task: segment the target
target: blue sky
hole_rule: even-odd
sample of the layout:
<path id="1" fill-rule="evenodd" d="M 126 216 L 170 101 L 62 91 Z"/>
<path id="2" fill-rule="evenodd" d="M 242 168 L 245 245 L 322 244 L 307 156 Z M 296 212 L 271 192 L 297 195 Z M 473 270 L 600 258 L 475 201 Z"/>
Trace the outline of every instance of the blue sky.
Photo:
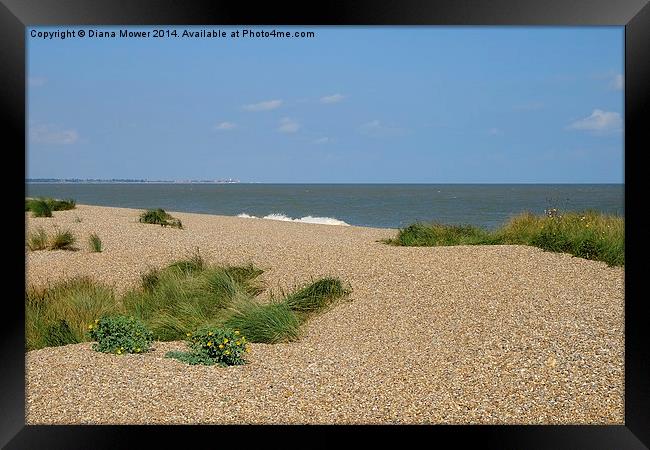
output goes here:
<path id="1" fill-rule="evenodd" d="M 623 182 L 623 98 L 624 27 L 216 27 L 174 27 L 163 29 L 194 30 L 314 31 L 313 38 L 51 38 L 27 37 L 28 115 L 27 177 L 54 178 L 238 179 L 243 182 L 496 183 L 594 183 Z M 83 27 L 69 30 L 119 30 L 127 27 Z M 150 30 L 155 27 L 128 27 L 131 31 Z M 56 31 L 62 28 L 38 27 L 37 31 Z"/>

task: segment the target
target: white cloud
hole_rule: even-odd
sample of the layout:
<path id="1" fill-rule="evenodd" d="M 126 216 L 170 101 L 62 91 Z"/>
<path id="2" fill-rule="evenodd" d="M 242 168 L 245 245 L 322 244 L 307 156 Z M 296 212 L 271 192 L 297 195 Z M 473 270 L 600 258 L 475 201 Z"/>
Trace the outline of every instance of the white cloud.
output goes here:
<path id="1" fill-rule="evenodd" d="M 217 130 L 226 131 L 234 129 L 236 126 L 236 124 L 232 122 L 226 121 L 225 121 L 218 124 L 213 127 Z"/>
<path id="2" fill-rule="evenodd" d="M 488 130 L 488 134 L 494 136 L 498 136 L 503 135 L 503 131 L 497 128 L 491 128 Z"/>
<path id="3" fill-rule="evenodd" d="M 328 96 L 321 97 L 320 102 L 322 103 L 329 104 L 341 102 L 341 101 L 346 97 L 338 93 Z"/>
<path id="4" fill-rule="evenodd" d="M 32 143 L 45 144 L 74 144 L 80 139 L 77 131 L 73 129 L 62 129 L 58 126 L 46 124 L 39 124 L 37 125 L 32 125 L 29 130 L 29 139 Z"/>
<path id="5" fill-rule="evenodd" d="M 399 135 L 404 134 L 406 130 L 400 127 L 385 125 L 378 120 L 374 120 L 361 125 L 359 128 L 360 133 L 367 136 L 372 137 L 382 137 L 395 136 Z"/>
<path id="6" fill-rule="evenodd" d="M 28 85 L 31 87 L 40 87 L 46 84 L 47 80 L 47 78 L 43 77 L 29 77 L 28 80 Z"/>
<path id="7" fill-rule="evenodd" d="M 315 143 L 313 144 L 325 144 L 329 142 L 330 142 L 330 138 L 326 137 L 322 137 L 317 139 L 311 142 Z"/>
<path id="8" fill-rule="evenodd" d="M 624 78 L 622 74 L 618 74 L 616 75 L 615 75 L 610 85 L 613 89 L 618 90 L 623 90 L 624 86 Z"/>
<path id="9" fill-rule="evenodd" d="M 277 130 L 280 132 L 285 133 L 294 133 L 298 131 L 300 127 L 300 124 L 296 121 L 287 117 L 280 119 L 280 125 Z"/>
<path id="10" fill-rule="evenodd" d="M 590 116 L 573 122 L 566 128 L 576 130 L 581 130 L 599 132 L 603 132 L 620 131 L 622 128 L 622 119 L 620 114 L 616 112 L 611 112 L 603 111 L 599 109 L 595 109 Z"/>
<path id="11" fill-rule="evenodd" d="M 257 112 L 260 111 L 266 111 L 276 109 L 282 105 L 283 101 L 281 100 L 270 100 L 268 101 L 263 101 L 258 103 L 245 105 L 242 107 L 244 110 Z"/>

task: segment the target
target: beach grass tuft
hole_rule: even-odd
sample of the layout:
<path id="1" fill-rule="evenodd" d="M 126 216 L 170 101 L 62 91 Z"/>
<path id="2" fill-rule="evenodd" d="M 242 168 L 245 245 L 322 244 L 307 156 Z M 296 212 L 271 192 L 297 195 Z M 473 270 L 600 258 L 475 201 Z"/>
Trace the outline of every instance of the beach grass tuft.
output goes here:
<path id="1" fill-rule="evenodd" d="M 101 252 L 103 251 L 101 238 L 96 233 L 92 233 L 89 237 L 89 247 L 90 245 L 91 252 Z"/>
<path id="2" fill-rule="evenodd" d="M 32 217 L 52 217 L 52 209 L 50 204 L 46 201 L 42 199 L 33 199 L 26 202 L 26 206 L 32 213 Z"/>
<path id="3" fill-rule="evenodd" d="M 141 223 L 156 224 L 163 226 L 169 226 L 181 229 L 183 228 L 182 222 L 180 220 L 173 217 L 161 208 L 155 209 L 149 209 L 141 213 L 139 220 Z"/>
<path id="4" fill-rule="evenodd" d="M 624 218 L 616 215 L 608 215 L 592 211 L 559 213 L 554 209 L 553 214 L 537 215 L 527 212 L 515 216 L 498 229 L 490 231 L 471 226 L 445 225 L 435 223 L 430 225 L 417 223 L 400 230 L 395 238 L 383 241 L 389 244 L 403 246 L 479 245 L 528 245 L 537 247 L 546 251 L 568 253 L 574 256 L 604 262 L 611 266 L 624 266 Z"/>
<path id="5" fill-rule="evenodd" d="M 239 330 L 252 342 L 272 344 L 282 342 L 289 342 L 299 337 L 301 321 L 291 308 L 283 302 L 260 303 L 249 298 L 243 298 L 233 303 L 229 309 L 231 314 L 225 322 L 225 326 Z"/>
<path id="6" fill-rule="evenodd" d="M 49 249 L 52 250 L 77 250 L 74 246 L 76 239 L 72 232 L 68 230 L 58 230 L 57 230 L 50 240 Z"/>
<path id="7" fill-rule="evenodd" d="M 141 283 L 117 298 L 103 286 L 85 278 L 57 284 L 50 289 L 40 291 L 30 290 L 27 295 L 29 321 L 34 337 L 30 337 L 29 349 L 85 341 L 88 337 L 80 334 L 79 324 L 101 318 L 84 313 L 81 319 L 74 310 L 82 303 L 80 299 L 87 298 L 84 308 L 91 310 L 90 306 L 100 302 L 104 311 L 129 315 L 141 320 L 152 331 L 154 339 L 164 341 L 185 339 L 187 335 L 206 327 L 224 327 L 239 330 L 252 342 L 276 343 L 293 341 L 299 337 L 301 325 L 314 313 L 322 311 L 350 292 L 338 278 L 323 278 L 270 301 L 257 298 L 264 289 L 259 277 L 264 271 L 251 264 L 239 266 L 208 266 L 197 251 L 192 256 L 172 262 L 166 267 L 152 269 L 141 275 Z M 46 317 L 42 313 L 51 301 L 56 308 L 56 314 L 49 312 Z"/>
<path id="8" fill-rule="evenodd" d="M 29 250 L 33 251 L 42 250 L 46 249 L 48 245 L 48 237 L 46 231 L 42 227 L 38 227 L 35 232 L 30 233 L 28 236 L 27 245 Z"/>
<path id="9" fill-rule="evenodd" d="M 258 285 L 253 281 L 262 271 L 251 266 L 236 267 L 208 267 L 197 252 L 193 256 L 173 262 L 163 269 L 152 269 L 141 276 L 141 286 L 126 293 L 122 300 L 126 309 L 132 314 L 144 320 L 151 328 L 158 340 L 182 339 L 188 333 L 199 326 L 217 323 L 224 320 L 224 310 L 236 297 L 249 297 L 251 292 L 258 289 Z"/>
<path id="10" fill-rule="evenodd" d="M 314 313 L 326 308 L 332 304 L 337 300 L 349 294 L 350 290 L 344 286 L 340 279 L 336 278 L 328 277 L 316 281 L 286 296 L 283 300 L 291 310 L 302 313 Z"/>
<path id="11" fill-rule="evenodd" d="M 73 199 L 62 199 L 64 200 L 48 198 L 44 200 L 50 205 L 52 211 L 60 211 L 71 210 L 76 208 L 76 201 Z"/>
<path id="12" fill-rule="evenodd" d="M 86 277 L 77 277 L 67 280 L 58 282 L 49 287 L 43 288 L 29 288 L 26 292 L 26 350 L 32 350 L 47 347 L 71 344 L 88 341 L 87 325 L 102 316 L 116 312 L 119 308 L 111 288 Z"/>
<path id="13" fill-rule="evenodd" d="M 74 209 L 76 206 L 76 201 L 72 199 L 64 199 L 64 200 L 42 197 L 37 199 L 29 198 L 25 198 L 25 211 L 32 211 L 34 217 L 52 217 L 51 211 L 61 211 Z"/>

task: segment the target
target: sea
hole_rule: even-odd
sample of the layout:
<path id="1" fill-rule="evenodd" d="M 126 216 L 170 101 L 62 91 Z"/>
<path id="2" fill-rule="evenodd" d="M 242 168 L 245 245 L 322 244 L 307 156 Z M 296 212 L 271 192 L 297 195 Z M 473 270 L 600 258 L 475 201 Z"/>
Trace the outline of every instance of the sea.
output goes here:
<path id="1" fill-rule="evenodd" d="M 345 226 L 349 225 L 386 228 L 401 228 L 415 222 L 477 225 L 489 229 L 495 229 L 513 216 L 525 211 L 542 214 L 548 209 L 555 208 L 564 212 L 591 210 L 624 216 L 624 184 L 286 184 L 234 183 L 230 184 L 176 183 L 31 183 L 26 183 L 26 197 L 71 198 L 82 204 L 144 209 L 159 208 L 171 211 L 245 217 L 251 220 L 281 220 Z"/>

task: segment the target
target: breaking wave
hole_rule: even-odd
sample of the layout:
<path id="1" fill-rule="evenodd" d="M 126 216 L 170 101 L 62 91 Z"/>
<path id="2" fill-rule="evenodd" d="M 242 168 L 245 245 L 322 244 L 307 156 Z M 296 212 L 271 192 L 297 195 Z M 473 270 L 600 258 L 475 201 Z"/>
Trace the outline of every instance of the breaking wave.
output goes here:
<path id="1" fill-rule="evenodd" d="M 264 219 L 304 223 L 321 224 L 332 225 L 349 226 L 349 224 L 343 221 L 334 218 L 326 217 L 319 217 L 307 216 L 300 218 L 292 218 L 282 214 L 273 213 L 260 218 Z M 245 213 L 237 214 L 237 217 L 244 218 L 259 219 L 260 217 L 250 215 Z"/>

